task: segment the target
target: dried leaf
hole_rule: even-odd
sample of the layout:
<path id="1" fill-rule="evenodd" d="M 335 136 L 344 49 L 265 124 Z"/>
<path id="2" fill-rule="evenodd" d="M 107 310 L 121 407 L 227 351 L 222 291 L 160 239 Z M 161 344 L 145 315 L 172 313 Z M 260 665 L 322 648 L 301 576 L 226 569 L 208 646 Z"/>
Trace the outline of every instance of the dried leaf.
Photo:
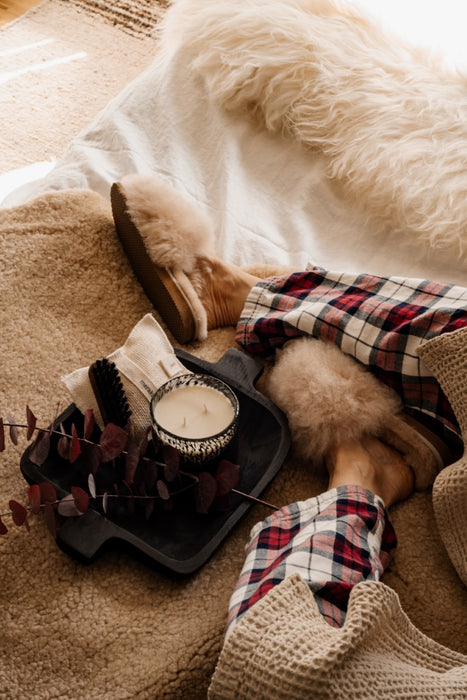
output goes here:
<path id="1" fill-rule="evenodd" d="M 163 458 L 165 463 L 164 470 L 164 477 L 169 483 L 175 480 L 179 473 L 180 454 L 178 450 L 171 446 L 165 445 L 162 449 Z"/>
<path id="2" fill-rule="evenodd" d="M 28 441 L 30 440 L 34 432 L 36 425 L 37 420 L 36 417 L 29 407 L 30 406 L 26 406 L 26 415 L 28 428 L 26 437 Z"/>
<path id="3" fill-rule="evenodd" d="M 29 453 L 29 458 L 34 465 L 42 466 L 48 457 L 50 449 L 50 435 L 48 431 L 39 431 L 37 434 L 35 439 L 31 446 Z"/>
<path id="4" fill-rule="evenodd" d="M 82 489 L 80 487 L 72 486 L 71 489 L 71 493 L 75 501 L 76 506 L 80 514 L 86 513 L 89 507 L 89 495 Z"/>
<path id="5" fill-rule="evenodd" d="M 90 440 L 95 426 L 95 419 L 93 409 L 86 409 L 84 416 L 84 439 Z"/>
<path id="6" fill-rule="evenodd" d="M 81 513 L 78 509 L 75 502 L 74 498 L 72 494 L 68 494 L 59 500 L 57 507 L 57 511 L 61 516 L 68 517 L 73 517 L 81 515 Z"/>
<path id="7" fill-rule="evenodd" d="M 39 486 L 41 494 L 41 503 L 50 505 L 55 503 L 57 500 L 57 496 L 55 488 L 51 483 L 47 482 L 40 482 Z"/>
<path id="8" fill-rule="evenodd" d="M 70 439 L 66 436 L 64 428 L 62 422 L 60 425 L 60 432 L 62 433 L 62 437 L 58 439 L 57 447 L 57 451 L 60 457 L 68 461 L 70 457 Z"/>
<path id="9" fill-rule="evenodd" d="M 144 481 L 142 485 L 144 493 L 150 493 L 156 483 L 159 473 L 159 469 L 157 463 L 151 460 L 146 460 L 144 463 Z"/>
<path id="10" fill-rule="evenodd" d="M 95 475 L 97 472 L 101 463 L 100 459 L 101 455 L 100 453 L 100 449 L 98 445 L 89 445 L 86 450 L 86 460 L 88 468 L 90 473 Z"/>
<path id="11" fill-rule="evenodd" d="M 9 432 L 11 441 L 15 446 L 18 445 L 18 430 L 15 424 L 15 420 L 9 413 L 8 417 L 8 421 L 10 424 Z"/>
<path id="12" fill-rule="evenodd" d="M 27 511 L 25 507 L 21 504 L 14 500 L 9 500 L 9 507 L 11 511 L 12 515 L 13 522 L 18 526 L 23 525 L 27 520 Z"/>
<path id="13" fill-rule="evenodd" d="M 81 445 L 76 428 L 74 422 L 71 427 L 71 436 L 72 434 L 71 444 L 69 450 L 69 459 L 70 463 L 74 463 L 77 459 L 81 453 Z"/>
<path id="14" fill-rule="evenodd" d="M 126 449 L 127 453 L 125 456 L 125 480 L 128 485 L 131 485 L 134 481 L 134 476 L 140 460 L 140 445 L 135 445 L 137 444 L 132 441 L 128 444 Z"/>
<path id="15" fill-rule="evenodd" d="M 3 452 L 5 449 L 5 439 L 4 426 L 4 422 L 2 417 L 0 417 L 0 452 Z"/>
<path id="16" fill-rule="evenodd" d="M 0 535 L 5 535 L 8 531 L 8 529 L 0 517 Z"/>
<path id="17" fill-rule="evenodd" d="M 32 512 L 36 515 L 40 513 L 41 507 L 41 492 L 40 488 L 38 484 L 34 484 L 29 487 L 28 492 L 28 501 L 31 507 Z"/>
<path id="18" fill-rule="evenodd" d="M 223 496 L 230 492 L 238 483 L 240 470 L 238 466 L 227 460 L 222 460 L 220 463 L 216 472 L 215 478 L 217 483 L 217 492 L 218 496 Z"/>
<path id="19" fill-rule="evenodd" d="M 128 435 L 126 431 L 112 423 L 108 423 L 103 430 L 99 441 L 99 445 L 101 453 L 101 462 L 107 462 L 117 458 L 125 448 L 128 440 Z"/>
<path id="20" fill-rule="evenodd" d="M 49 530 L 54 538 L 56 538 L 56 523 L 55 514 L 53 506 L 49 503 L 45 503 L 44 510 L 44 517 L 46 525 Z"/>
<path id="21" fill-rule="evenodd" d="M 217 483 L 214 477 L 208 472 L 201 472 L 198 478 L 198 482 L 196 490 L 196 512 L 203 514 L 207 514 L 214 500 L 217 489 Z"/>
<path id="22" fill-rule="evenodd" d="M 169 491 L 165 482 L 159 479 L 158 481 L 157 479 L 156 485 L 157 491 L 160 498 L 165 501 L 170 499 L 170 495 Z"/>
<path id="23" fill-rule="evenodd" d="M 91 497 L 95 499 L 97 495 L 95 479 L 93 473 L 90 473 L 88 477 L 88 487 Z"/>

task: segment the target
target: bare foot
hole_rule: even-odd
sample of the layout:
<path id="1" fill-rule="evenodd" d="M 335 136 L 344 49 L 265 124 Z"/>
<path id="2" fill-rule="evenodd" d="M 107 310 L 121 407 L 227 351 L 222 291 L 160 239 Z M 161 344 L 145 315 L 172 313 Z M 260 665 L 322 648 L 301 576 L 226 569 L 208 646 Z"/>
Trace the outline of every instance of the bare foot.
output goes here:
<path id="1" fill-rule="evenodd" d="M 253 276 L 241 268 L 216 258 L 200 258 L 198 262 L 198 268 L 196 272 L 191 278 L 196 290 L 207 313 L 208 330 L 231 325 L 235 326 L 239 319 L 248 294 L 260 278 Z"/>
<path id="2" fill-rule="evenodd" d="M 387 507 L 407 498 L 414 490 L 414 477 L 413 472 L 398 452 L 376 438 L 372 437 L 366 437 L 361 440 L 350 440 L 334 448 L 328 456 L 326 461 L 329 474 L 329 488 L 344 485 L 356 485 L 364 487 L 381 497 Z"/>

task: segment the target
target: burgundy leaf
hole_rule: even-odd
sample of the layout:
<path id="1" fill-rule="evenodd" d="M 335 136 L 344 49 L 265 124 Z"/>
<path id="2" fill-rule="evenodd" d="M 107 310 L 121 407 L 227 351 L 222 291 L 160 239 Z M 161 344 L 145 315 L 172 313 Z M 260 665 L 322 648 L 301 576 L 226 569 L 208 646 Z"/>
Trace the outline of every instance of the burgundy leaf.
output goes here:
<path id="1" fill-rule="evenodd" d="M 47 482 L 40 482 L 39 484 L 41 495 L 41 500 L 42 504 L 50 504 L 48 505 L 54 504 L 57 500 L 57 496 L 55 488 L 51 483 Z"/>
<path id="2" fill-rule="evenodd" d="M 86 513 L 89 507 L 89 495 L 82 489 L 80 487 L 72 486 L 71 489 L 71 493 L 74 499 L 77 508 L 80 514 Z"/>
<path id="3" fill-rule="evenodd" d="M 34 484 L 29 487 L 28 492 L 28 501 L 31 507 L 32 512 L 36 515 L 40 513 L 41 507 L 41 490 L 39 484 Z"/>
<path id="4" fill-rule="evenodd" d="M 87 447 L 86 454 L 86 460 L 89 472 L 92 474 L 96 474 L 98 470 L 101 463 L 100 457 L 101 457 L 100 449 L 98 445 L 91 445 Z"/>
<path id="5" fill-rule="evenodd" d="M 95 479 L 93 473 L 90 473 L 88 477 L 88 487 L 92 498 L 96 498 L 97 493 Z"/>
<path id="6" fill-rule="evenodd" d="M 74 498 L 72 494 L 67 494 L 66 496 L 60 499 L 57 508 L 57 512 L 62 516 L 67 517 L 71 517 L 78 516 L 82 514 L 77 507 Z"/>
<path id="7" fill-rule="evenodd" d="M 9 500 L 9 507 L 11 511 L 12 515 L 13 522 L 18 526 L 23 525 L 27 520 L 27 511 L 25 507 L 21 504 L 14 500 Z"/>
<path id="8" fill-rule="evenodd" d="M 81 445 L 76 428 L 74 424 L 72 424 L 71 429 L 71 436 L 72 434 L 71 444 L 69 450 L 69 459 L 70 463 L 74 463 L 77 459 L 81 453 Z"/>
<path id="9" fill-rule="evenodd" d="M 44 517 L 46 525 L 49 530 L 54 538 L 56 537 L 56 522 L 54 509 L 51 504 L 47 502 L 44 507 Z"/>
<path id="10" fill-rule="evenodd" d="M 84 416 L 84 432 L 83 436 L 85 440 L 90 440 L 95 426 L 95 419 L 93 409 L 86 409 Z"/>
<path id="11" fill-rule="evenodd" d="M 230 502 L 228 496 L 229 495 L 221 495 L 217 494 L 215 499 L 214 504 L 215 509 L 220 511 L 223 510 L 227 510 L 230 506 Z"/>
<path id="12" fill-rule="evenodd" d="M 219 465 L 215 477 L 217 484 L 217 492 L 220 497 L 230 492 L 238 483 L 240 470 L 238 465 L 236 465 L 227 460 L 222 460 Z"/>
<path id="13" fill-rule="evenodd" d="M 207 514 L 214 500 L 217 489 L 217 483 L 214 477 L 208 472 L 201 472 L 198 478 L 199 478 L 196 490 L 196 512 L 203 514 Z"/>
<path id="14" fill-rule="evenodd" d="M 37 420 L 36 417 L 29 407 L 30 406 L 26 406 L 26 411 L 27 423 L 28 427 L 26 436 L 28 441 L 30 440 L 34 432 Z"/>
<path id="15" fill-rule="evenodd" d="M 163 458 L 165 463 L 164 470 L 164 477 L 169 483 L 173 481 L 177 476 L 179 472 L 180 455 L 179 451 L 175 448 L 171 446 L 165 445 L 162 449 Z"/>
<path id="16" fill-rule="evenodd" d="M 8 531 L 8 529 L 0 517 L 0 535 L 5 535 Z"/>
<path id="17" fill-rule="evenodd" d="M 135 473 L 140 459 L 140 445 L 136 445 L 132 440 L 127 446 L 127 453 L 125 456 L 125 480 L 129 486 L 130 485 L 133 484 L 134 480 Z"/>
<path id="18" fill-rule="evenodd" d="M 5 449 L 5 439 L 4 426 L 4 422 L 2 417 L 0 417 L 0 452 L 3 452 Z"/>
<path id="19" fill-rule="evenodd" d="M 60 432 L 62 433 L 62 437 L 58 439 L 57 447 L 57 451 L 60 457 L 68 461 L 70 457 L 70 439 L 66 436 L 63 424 L 60 424 Z"/>
<path id="20" fill-rule="evenodd" d="M 154 461 L 150 460 L 146 460 L 144 463 L 144 486 L 145 492 L 150 492 L 153 488 L 156 483 L 158 476 L 159 471 L 158 466 Z"/>
<path id="21" fill-rule="evenodd" d="M 159 479 L 156 483 L 157 490 L 159 497 L 163 500 L 168 500 L 170 499 L 170 495 L 169 491 L 165 482 Z"/>
<path id="22" fill-rule="evenodd" d="M 128 435 L 126 431 L 112 423 L 108 423 L 104 428 L 101 435 L 99 443 L 101 454 L 101 462 L 107 462 L 117 458 L 125 448 L 128 440 Z"/>
<path id="23" fill-rule="evenodd" d="M 18 430 L 16 426 L 14 425 L 10 425 L 9 434 L 10 434 L 10 438 L 14 445 L 18 445 Z M 9 414 L 8 417 L 8 421 L 10 424 L 14 424 L 15 422 L 14 418 Z"/>
<path id="24" fill-rule="evenodd" d="M 50 448 L 50 435 L 48 431 L 39 431 L 37 434 L 29 452 L 29 458 L 34 465 L 42 466 L 48 457 Z"/>

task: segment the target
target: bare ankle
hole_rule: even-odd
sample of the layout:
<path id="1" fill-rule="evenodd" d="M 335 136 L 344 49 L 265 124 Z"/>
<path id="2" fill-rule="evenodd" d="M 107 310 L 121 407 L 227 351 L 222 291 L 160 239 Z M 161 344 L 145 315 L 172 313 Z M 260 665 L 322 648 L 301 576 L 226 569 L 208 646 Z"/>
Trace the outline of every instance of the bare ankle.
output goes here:
<path id="1" fill-rule="evenodd" d="M 351 440 L 336 447 L 327 457 L 327 464 L 329 475 L 329 488 L 346 485 L 353 485 L 360 486 L 369 490 L 381 497 L 387 507 L 406 498 L 412 493 L 414 486 L 414 476 L 410 468 L 399 453 L 376 438 L 368 437 L 359 440 Z"/>
<path id="2" fill-rule="evenodd" d="M 260 279 L 248 273 L 241 268 L 224 262 L 219 259 L 203 259 L 200 265 L 202 272 L 200 280 L 201 289 L 200 294 L 202 302 L 206 309 L 208 320 L 208 330 L 237 324 L 247 297 L 252 288 Z"/>

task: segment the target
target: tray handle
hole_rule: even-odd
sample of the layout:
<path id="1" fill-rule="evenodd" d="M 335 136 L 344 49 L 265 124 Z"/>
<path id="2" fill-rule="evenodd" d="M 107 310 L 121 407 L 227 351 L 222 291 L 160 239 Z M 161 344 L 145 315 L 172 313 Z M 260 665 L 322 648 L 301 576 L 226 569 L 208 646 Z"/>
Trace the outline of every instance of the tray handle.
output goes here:
<path id="1" fill-rule="evenodd" d="M 186 351 L 180 348 L 175 348 L 175 353 L 180 360 L 190 365 L 196 365 L 196 367 L 209 373 L 213 373 L 220 378 L 223 376 L 236 382 L 243 389 L 254 389 L 255 384 L 263 372 L 264 368 L 263 364 L 258 360 L 245 354 L 241 351 L 235 348 L 231 348 L 222 356 L 218 362 L 213 363 L 195 357 Z"/>

